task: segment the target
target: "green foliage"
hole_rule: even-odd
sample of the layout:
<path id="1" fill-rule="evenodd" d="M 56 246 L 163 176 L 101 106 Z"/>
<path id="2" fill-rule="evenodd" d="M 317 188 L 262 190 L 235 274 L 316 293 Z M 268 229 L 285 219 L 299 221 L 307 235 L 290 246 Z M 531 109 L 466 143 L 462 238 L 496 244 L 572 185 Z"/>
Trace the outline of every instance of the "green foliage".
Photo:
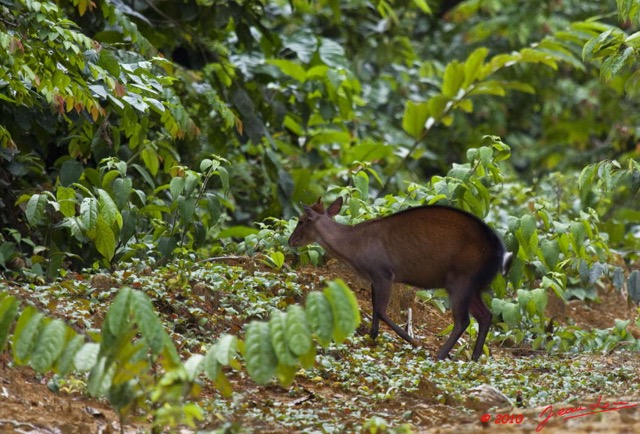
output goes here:
<path id="1" fill-rule="evenodd" d="M 11 335 L 11 331 L 19 306 L 17 299 L 2 293 L 0 297 L 0 342 L 3 348 L 8 336 L 12 338 L 13 360 L 18 364 L 29 364 L 39 373 L 55 372 L 64 377 L 74 370 L 88 373 L 87 390 L 93 396 L 106 398 L 123 420 L 132 416 L 133 409 L 142 410 L 152 415 L 154 430 L 184 424 L 193 427 L 204 417 L 201 407 L 190 401 L 201 393 L 198 379 L 202 373 L 227 397 L 232 393 L 232 388 L 224 372 L 225 368 L 241 369 L 237 359 L 239 351 L 243 356 L 248 374 L 257 384 L 266 384 L 276 375 L 281 385 L 288 386 L 294 380 L 299 362 L 307 369 L 314 365 L 316 353 L 312 339 L 311 316 L 315 319 L 339 317 L 341 321 L 320 327 L 324 334 L 338 334 L 342 340 L 352 334 L 359 323 L 359 311 L 353 294 L 343 282 L 330 282 L 327 290 L 334 299 L 348 301 L 337 313 L 323 292 L 311 292 L 311 298 L 316 300 L 313 312 L 298 305 L 290 305 L 285 312 L 273 309 L 269 322 L 253 321 L 247 324 L 244 342 L 233 335 L 223 334 L 207 350 L 206 355 L 194 354 L 183 363 L 147 295 L 127 287 L 121 288 L 111 303 L 103 321 L 101 332 L 92 334 L 93 342 L 87 342 L 60 319 L 51 319 L 30 305 L 23 309 Z M 159 363 L 163 369 L 159 376 L 155 371 Z"/>

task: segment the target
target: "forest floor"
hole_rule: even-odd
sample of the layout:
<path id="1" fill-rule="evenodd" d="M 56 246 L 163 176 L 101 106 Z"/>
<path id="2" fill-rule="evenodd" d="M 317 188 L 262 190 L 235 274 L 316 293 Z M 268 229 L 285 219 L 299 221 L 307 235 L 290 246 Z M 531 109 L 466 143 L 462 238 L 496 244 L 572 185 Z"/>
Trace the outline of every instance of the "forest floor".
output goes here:
<path id="1" fill-rule="evenodd" d="M 203 385 L 202 405 L 211 411 L 199 431 L 280 433 L 285 432 L 391 432 L 440 433 L 510 432 L 581 433 L 640 433 L 640 391 L 637 383 L 640 376 L 640 358 L 637 353 L 617 350 L 608 353 L 555 355 L 521 346 L 505 347 L 496 342 L 490 342 L 491 358 L 482 358 L 477 366 L 492 366 L 490 361 L 513 363 L 552 359 L 568 365 L 568 370 L 557 373 L 556 386 L 568 388 L 562 401 L 528 396 L 524 390 L 520 399 L 517 394 L 506 393 L 513 404 L 522 401 L 518 406 L 496 401 L 491 376 L 483 374 L 469 383 L 469 399 L 452 399 L 436 382 L 424 377 L 416 387 L 397 386 L 395 392 L 383 396 L 362 392 L 369 390 L 385 390 L 385 384 L 372 384 L 368 387 L 342 383 L 340 374 L 323 372 L 321 365 L 311 375 L 299 375 L 288 390 L 275 385 L 257 386 L 242 373 L 228 373 L 234 392 L 233 398 L 224 398 L 210 385 Z M 29 367 L 13 367 L 6 354 L 0 356 L 0 433 L 110 433 L 120 431 L 117 416 L 105 401 L 92 399 L 71 387 L 54 393 L 47 385 L 51 377 L 37 375 Z M 583 329 L 605 329 L 613 327 L 615 319 L 637 319 L 637 307 L 629 306 L 618 291 L 601 287 L 596 301 L 549 302 L 548 315 L 561 323 L 573 324 Z M 446 337 L 441 332 L 451 324 L 450 312 L 441 313 L 433 304 L 418 302 L 411 288 L 396 287 L 390 311 L 391 316 L 401 321 L 401 312 L 411 305 L 413 312 L 413 324 L 422 344 L 420 351 L 437 366 L 431 359 Z M 377 347 L 365 336 L 370 318 L 370 300 L 367 285 L 344 266 L 330 260 L 328 265 L 320 268 L 304 267 L 296 271 L 303 281 L 343 278 L 356 294 L 364 317 L 357 337 L 347 341 L 341 352 L 332 355 L 348 364 L 350 353 Z M 400 364 L 417 354 L 389 331 L 377 345 L 385 348 L 371 352 L 374 364 L 391 361 L 401 353 Z M 586 375 L 608 377 L 607 390 L 585 389 L 571 390 L 571 382 L 562 384 L 571 370 L 583 368 Z M 147 432 L 150 426 L 143 420 L 125 424 L 123 433 Z M 458 352 L 458 361 L 437 362 L 469 366 L 474 365 Z M 237 263 L 248 268 L 256 267 L 249 259 Z M 481 384 L 488 387 L 482 392 L 471 388 Z M 630 330 L 639 339 L 640 333 L 633 325 Z M 466 338 L 460 345 L 468 347 L 470 343 Z M 517 365 L 512 369 L 525 378 L 527 373 L 518 373 Z M 185 428 L 178 432 L 196 432 Z M 374 360 L 378 356 L 391 360 Z M 22 294 L 26 302 L 30 294 Z M 391 372 L 387 380 L 394 381 Z M 289 423 L 283 420 L 290 415 Z"/>

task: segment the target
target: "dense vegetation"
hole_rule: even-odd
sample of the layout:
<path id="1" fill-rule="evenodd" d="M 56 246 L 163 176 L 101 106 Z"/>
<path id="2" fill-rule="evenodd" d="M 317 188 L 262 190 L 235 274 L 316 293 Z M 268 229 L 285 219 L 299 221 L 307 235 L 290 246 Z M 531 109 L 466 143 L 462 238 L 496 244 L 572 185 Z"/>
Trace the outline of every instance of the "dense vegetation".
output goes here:
<path id="1" fill-rule="evenodd" d="M 640 1 L 588 2 L 577 0 L 530 1 L 322 0 L 209 0 L 137 2 L 1 0 L 0 5 L 0 163 L 0 269 L 7 282 L 32 290 L 76 272 L 177 267 L 164 288 L 146 288 L 125 276 L 126 288 L 101 296 L 111 304 L 102 324 L 90 324 L 82 334 L 54 315 L 45 316 L 42 305 L 21 304 L 19 291 L 0 293 L 0 349 L 11 339 L 13 360 L 42 372 L 90 372 L 86 386 L 91 394 L 107 397 L 123 418 L 146 404 L 156 427 L 195 423 L 203 409 L 180 400 L 196 391 L 168 390 L 182 383 L 192 386 L 201 372 L 226 394 L 232 391 L 221 367 L 241 368 L 235 353 L 241 352 L 251 377 L 263 385 L 275 376 L 283 386 L 292 383 L 298 366 L 312 367 L 317 352 L 313 337 L 322 347 L 342 342 L 357 329 L 360 320 L 353 294 L 338 280 L 304 296 L 289 273 L 292 266 L 323 263 L 323 252 L 316 246 L 293 252 L 286 244 L 299 203 L 342 195 L 348 198 L 342 222 L 355 222 L 422 204 L 448 204 L 481 216 L 500 233 L 515 258 L 509 276 L 495 280 L 490 301 L 496 324 L 493 340 L 560 353 L 610 349 L 617 346 L 640 351 L 640 343 L 629 330 L 640 321 L 620 321 L 610 330 L 584 330 L 557 325 L 545 312 L 549 298 L 594 300 L 600 287 L 612 286 L 632 303 L 640 303 L 640 69 Z M 284 276 L 279 285 L 294 293 L 263 306 L 257 302 L 240 320 L 248 323 L 246 332 L 219 330 L 200 357 L 196 345 L 187 346 L 185 363 L 157 316 L 165 290 L 186 290 L 195 279 L 218 285 L 197 274 L 197 261 L 219 255 L 253 256 Z M 216 271 L 220 275 L 234 275 L 223 287 L 237 289 L 238 271 Z M 420 296 L 441 307 L 447 302 L 438 292 Z M 158 378 L 151 370 L 160 360 L 166 374 Z M 73 295 L 89 290 L 66 288 Z"/>

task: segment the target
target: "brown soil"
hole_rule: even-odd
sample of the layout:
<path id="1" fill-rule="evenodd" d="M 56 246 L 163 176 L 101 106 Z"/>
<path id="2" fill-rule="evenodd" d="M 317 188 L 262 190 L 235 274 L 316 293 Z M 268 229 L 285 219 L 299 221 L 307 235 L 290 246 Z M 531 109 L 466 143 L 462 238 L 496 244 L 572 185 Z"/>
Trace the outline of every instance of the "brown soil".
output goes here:
<path id="1" fill-rule="evenodd" d="M 65 391 L 53 392 L 47 386 L 48 379 L 40 377 L 28 368 L 7 367 L 6 356 L 0 356 L 0 433 L 111 433 L 120 431 L 117 416 L 106 403 Z M 403 414 L 411 409 L 410 423 L 414 432 L 453 433 L 476 433 L 483 428 L 503 432 L 534 432 L 544 417 L 539 416 L 546 408 L 513 409 L 509 408 L 489 413 L 490 421 L 483 424 L 480 419 L 486 409 L 480 408 L 475 416 L 464 415 L 455 407 L 437 403 L 430 397 L 429 382 L 424 381 L 419 392 L 400 394 L 392 400 L 383 402 L 372 399 L 362 405 L 369 406 L 370 414 Z M 552 409 L 557 415 L 549 419 L 542 433 L 629 433 L 640 432 L 640 396 L 600 397 L 595 393 L 579 404 L 555 404 Z M 325 407 L 328 400 L 368 400 L 363 397 L 326 384 L 318 385 L 306 379 L 297 380 L 289 391 L 275 386 L 260 387 L 240 375 L 230 374 L 234 392 L 244 396 L 244 405 L 259 407 L 276 403 L 280 405 L 305 405 L 315 409 Z M 638 310 L 628 305 L 617 290 L 600 289 L 598 303 L 591 301 L 572 301 L 567 304 L 550 299 L 548 315 L 561 323 L 572 323 L 584 328 L 608 328 L 613 326 L 615 319 L 635 319 Z M 424 346 L 432 355 L 446 339 L 438 334 L 451 323 L 450 312 L 442 313 L 432 306 L 417 300 L 413 289 L 398 285 L 389 310 L 391 318 L 402 322 L 407 307 L 412 307 L 414 330 Z M 302 280 L 317 284 L 322 279 L 342 278 L 356 293 L 365 321 L 359 333 L 365 334 L 370 312 L 370 295 L 368 284 L 357 277 L 346 267 L 331 260 L 328 265 L 322 268 L 304 267 L 297 270 Z M 599 408 L 609 405 L 609 410 L 624 407 L 620 402 L 638 405 L 628 408 L 569 419 L 557 414 L 560 409 L 567 412 L 580 405 L 598 410 L 598 399 L 602 399 Z M 624 366 L 631 370 L 640 370 L 640 358 L 629 352 L 601 356 L 614 366 Z M 239 418 L 236 422 L 251 432 L 282 432 L 281 428 L 265 425 L 256 427 L 256 421 Z M 493 357 L 517 357 L 516 352 L 511 349 L 491 346 Z M 148 427 L 128 423 L 123 431 L 129 433 L 148 431 Z M 503 419 L 501 424 L 495 421 L 500 414 L 512 415 L 512 420 Z M 640 330 L 631 326 L 632 333 L 640 339 Z M 515 419 L 521 413 L 524 421 L 518 424 Z"/>

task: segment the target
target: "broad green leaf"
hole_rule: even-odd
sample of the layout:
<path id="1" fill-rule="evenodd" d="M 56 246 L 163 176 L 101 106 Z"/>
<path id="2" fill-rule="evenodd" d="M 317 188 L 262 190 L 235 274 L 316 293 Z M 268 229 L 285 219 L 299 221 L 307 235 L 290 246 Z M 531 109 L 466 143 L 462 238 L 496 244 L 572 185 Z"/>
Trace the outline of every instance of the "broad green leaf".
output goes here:
<path id="1" fill-rule="evenodd" d="M 545 312 L 546 307 L 548 302 L 548 296 L 545 288 L 537 288 L 531 291 L 531 300 L 535 307 L 535 312 L 539 317 L 543 317 Z"/>
<path id="2" fill-rule="evenodd" d="M 195 190 L 198 185 L 198 183 L 200 179 L 193 171 L 188 171 L 186 175 L 184 188 L 185 196 L 191 196 L 192 194 Z"/>
<path id="3" fill-rule="evenodd" d="M 593 263 L 589 271 L 589 283 L 591 284 L 595 284 L 598 280 L 606 271 L 606 266 L 598 262 L 594 262 L 596 263 Z"/>
<path id="4" fill-rule="evenodd" d="M 131 289 L 128 287 L 121 288 L 109 307 L 104 319 L 102 329 L 104 335 L 108 333 L 118 338 L 126 333 L 130 330 L 130 321 Z"/>
<path id="5" fill-rule="evenodd" d="M 605 59 L 602 63 L 600 67 L 601 78 L 607 81 L 618 75 L 620 71 L 628 62 L 631 59 L 632 62 L 637 59 L 634 55 L 635 51 L 632 47 L 627 47 L 623 52 L 619 54 L 617 53 L 610 56 Z"/>
<path id="6" fill-rule="evenodd" d="M 25 213 L 28 223 L 32 226 L 37 226 L 42 220 L 45 213 L 47 202 L 47 196 L 43 194 L 33 194 L 29 200 L 26 208 Z"/>
<path id="7" fill-rule="evenodd" d="M 91 370 L 95 365 L 97 361 L 100 350 L 100 344 L 92 342 L 88 343 L 85 343 L 78 351 L 75 355 L 74 360 L 74 364 L 76 368 L 81 372 L 86 372 Z"/>
<path id="8" fill-rule="evenodd" d="M 64 322 L 58 319 L 54 319 L 47 324 L 40 333 L 29 362 L 36 372 L 44 373 L 50 369 L 61 354 L 64 348 L 66 329 Z"/>
<path id="9" fill-rule="evenodd" d="M 60 206 L 60 210 L 62 214 L 66 217 L 71 217 L 75 215 L 76 211 L 76 194 L 74 189 L 61 186 L 58 186 L 56 193 L 56 198 Z"/>
<path id="10" fill-rule="evenodd" d="M 124 210 L 129 201 L 129 197 L 133 190 L 133 183 L 131 178 L 118 178 L 113 181 L 113 185 L 114 201 L 118 210 Z"/>
<path id="11" fill-rule="evenodd" d="M 360 322 L 360 314 L 356 299 L 353 293 L 341 279 L 330 282 L 323 292 L 331 306 L 334 322 L 333 338 L 336 343 L 340 344 L 355 331 Z"/>
<path id="12" fill-rule="evenodd" d="M 187 374 L 188 381 L 195 381 L 198 376 L 202 373 L 204 368 L 203 363 L 204 356 L 201 354 L 192 354 L 187 360 L 184 364 L 184 368 Z"/>
<path id="13" fill-rule="evenodd" d="M 227 334 L 223 334 L 218 340 L 215 345 L 216 349 L 215 355 L 217 360 L 221 365 L 226 366 L 230 364 L 236 357 L 238 345 L 238 340 L 235 335 Z"/>
<path id="14" fill-rule="evenodd" d="M 303 308 L 298 305 L 290 305 L 287 309 L 285 320 L 285 332 L 288 345 L 293 354 L 299 356 L 308 352 L 312 344 L 311 331 Z"/>
<path id="15" fill-rule="evenodd" d="M 316 35 L 310 30 L 295 31 L 291 36 L 286 36 L 282 38 L 282 43 L 284 47 L 290 49 L 303 63 L 307 63 L 311 61 L 311 56 L 315 53 L 318 46 L 318 41 Z"/>
<path id="16" fill-rule="evenodd" d="M 616 267 L 616 268 L 613 273 L 612 282 L 614 286 L 617 290 L 620 290 L 624 284 L 624 280 L 625 278 L 623 269 L 620 267 Z"/>
<path id="17" fill-rule="evenodd" d="M 179 196 L 177 199 L 177 205 L 178 213 L 183 224 L 187 225 L 192 222 L 196 209 L 196 203 L 197 197 L 192 197 L 186 198 L 186 200 L 184 196 Z"/>
<path id="18" fill-rule="evenodd" d="M 221 369 L 217 376 L 214 380 L 215 387 L 219 390 L 223 397 L 228 398 L 233 395 L 233 388 L 231 384 Z"/>
<path id="19" fill-rule="evenodd" d="M 63 350 L 54 367 L 56 372 L 60 375 L 63 376 L 67 375 L 74 367 L 74 361 L 75 357 L 84 344 L 84 336 L 76 334 L 73 330 L 67 327 L 67 341 Z"/>
<path id="20" fill-rule="evenodd" d="M 184 190 L 185 182 L 185 178 L 179 176 L 171 179 L 170 184 L 170 190 L 173 200 L 175 200 L 181 195 Z"/>
<path id="21" fill-rule="evenodd" d="M 637 303 L 640 303 L 640 271 L 635 270 L 631 272 L 628 278 L 627 283 L 628 292 L 631 299 L 632 300 Z"/>
<path id="22" fill-rule="evenodd" d="M 359 198 L 364 201 L 368 200 L 369 196 L 369 177 L 365 172 L 361 171 L 351 176 L 352 180 L 355 187 L 359 194 Z"/>
<path id="23" fill-rule="evenodd" d="M 275 309 L 271 313 L 269 325 L 271 336 L 271 342 L 280 365 L 293 366 L 297 365 L 298 359 L 296 355 L 290 350 L 286 333 L 286 322 L 287 314 Z"/>
<path id="24" fill-rule="evenodd" d="M 228 192 L 229 190 L 229 175 L 227 170 L 223 167 L 219 167 L 217 171 L 217 172 L 222 184 L 222 188 L 223 192 Z"/>
<path id="25" fill-rule="evenodd" d="M 288 388 L 291 384 L 295 378 L 295 375 L 298 369 L 296 366 L 286 365 L 288 364 L 278 363 L 276 370 L 276 377 L 280 386 L 284 388 Z"/>
<path id="26" fill-rule="evenodd" d="M 454 60 L 455 61 L 450 62 L 445 69 L 442 86 L 442 94 L 446 97 L 451 98 L 455 98 L 460 90 L 465 80 L 465 66 L 459 62 Z"/>
<path id="27" fill-rule="evenodd" d="M 536 230 L 536 220 L 533 214 L 525 214 L 521 219 L 521 223 L 520 225 L 523 237 L 523 242 L 528 242 L 533 235 Z"/>
<path id="28" fill-rule="evenodd" d="M 216 170 L 220 165 L 220 163 L 218 160 L 214 160 L 206 158 L 201 161 L 200 167 L 200 171 L 203 173 Z"/>
<path id="29" fill-rule="evenodd" d="M 639 31 L 630 35 L 624 40 L 624 44 L 632 48 L 636 49 L 640 49 L 640 31 Z"/>
<path id="30" fill-rule="evenodd" d="M 118 209 L 115 203 L 111 197 L 106 191 L 102 189 L 98 189 L 99 201 L 99 217 L 101 217 L 108 226 L 110 226 L 117 222 L 119 228 L 122 227 L 122 218 Z"/>
<path id="31" fill-rule="evenodd" d="M 13 337 L 13 344 L 12 346 L 14 358 L 17 364 L 21 365 L 27 363 L 31 357 L 32 351 L 36 344 L 41 324 L 45 315 L 32 306 L 27 306 L 23 311 L 16 325 Z"/>
<path id="32" fill-rule="evenodd" d="M 426 14 L 430 14 L 433 12 L 432 11 L 429 5 L 426 0 L 412 0 L 415 5 Z"/>
<path id="33" fill-rule="evenodd" d="M 5 296 L 0 303 L 0 354 L 3 353 L 4 348 L 8 338 L 9 330 L 13 324 L 16 317 L 18 308 L 20 303 L 14 296 Z"/>
<path id="34" fill-rule="evenodd" d="M 542 258 L 549 269 L 553 271 L 559 260 L 560 251 L 557 240 L 550 240 L 544 239 L 540 244 L 542 254 Z"/>
<path id="35" fill-rule="evenodd" d="M 327 38 L 320 38 L 320 46 L 318 52 L 320 59 L 327 65 L 334 68 L 346 68 L 347 62 L 344 49 L 339 43 Z"/>
<path id="36" fill-rule="evenodd" d="M 214 344 L 210 346 L 204 359 L 204 371 L 208 379 L 215 380 L 221 372 L 221 365 L 217 359 L 217 345 Z"/>
<path id="37" fill-rule="evenodd" d="M 291 77 L 301 83 L 306 82 L 307 74 L 303 66 L 298 63 L 292 61 L 280 59 L 271 59 L 266 62 L 273 65 L 277 67 L 285 74 Z"/>
<path id="38" fill-rule="evenodd" d="M 417 103 L 409 100 L 406 104 L 402 122 L 402 126 L 405 132 L 415 139 L 420 139 L 423 133 L 425 127 L 425 123 L 429 115 L 428 103 L 424 102 Z"/>
<path id="39" fill-rule="evenodd" d="M 506 323 L 512 328 L 519 326 L 522 317 L 520 308 L 518 304 L 514 303 L 505 303 L 502 309 L 502 316 Z"/>
<path id="40" fill-rule="evenodd" d="M 313 291 L 308 294 L 306 302 L 306 314 L 311 330 L 316 336 L 320 345 L 326 348 L 330 343 L 333 333 L 333 325 L 334 321 L 331 306 L 324 294 L 318 291 Z"/>
<path id="41" fill-rule="evenodd" d="M 113 258 L 115 254 L 116 244 L 116 237 L 110 225 L 106 223 L 103 217 L 99 216 L 97 220 L 95 237 L 94 240 L 97 251 L 106 259 L 110 262 Z"/>
<path id="42" fill-rule="evenodd" d="M 469 96 L 484 95 L 489 95 L 504 96 L 506 93 L 505 89 L 503 85 L 500 81 L 494 80 L 487 80 L 478 83 L 472 87 L 468 94 Z"/>
<path id="43" fill-rule="evenodd" d="M 154 149 L 147 145 L 141 152 L 141 157 L 146 167 L 152 176 L 156 176 L 160 166 L 160 162 L 159 157 L 157 153 Z"/>
<path id="44" fill-rule="evenodd" d="M 59 177 L 61 185 L 65 187 L 68 187 L 79 180 L 81 178 L 83 171 L 83 167 L 82 163 L 74 159 L 65 161 L 62 165 L 61 164 Z"/>
<path id="45" fill-rule="evenodd" d="M 131 303 L 130 308 L 137 326 L 140 330 L 142 335 L 151 351 L 155 355 L 160 353 L 164 344 L 164 340 L 163 336 L 164 330 L 161 322 L 156 313 L 148 296 L 141 291 L 131 290 Z"/>
<path id="46" fill-rule="evenodd" d="M 278 361 L 277 357 L 271 342 L 272 341 L 268 324 L 260 321 L 253 321 L 248 324 L 246 331 L 244 356 L 248 373 L 257 384 L 263 385 L 269 382 L 275 373 Z"/>
<path id="47" fill-rule="evenodd" d="M 93 239 L 97 229 L 98 211 L 98 202 L 95 198 L 91 197 L 87 197 L 83 199 L 80 208 L 80 217 L 79 222 L 83 226 L 84 231 L 88 232 L 89 236 Z"/>
<path id="48" fill-rule="evenodd" d="M 464 64 L 464 80 L 461 88 L 467 89 L 476 79 L 483 79 L 485 74 L 482 74 L 482 66 L 485 59 L 488 54 L 488 49 L 485 47 L 480 47 L 473 51 L 468 57 Z"/>
<path id="49" fill-rule="evenodd" d="M 110 388 L 112 384 L 112 379 L 115 373 L 115 364 L 112 363 L 108 364 L 106 357 L 100 357 L 93 366 L 90 372 L 87 384 L 87 390 L 91 396 L 98 397 L 104 396 Z"/>

